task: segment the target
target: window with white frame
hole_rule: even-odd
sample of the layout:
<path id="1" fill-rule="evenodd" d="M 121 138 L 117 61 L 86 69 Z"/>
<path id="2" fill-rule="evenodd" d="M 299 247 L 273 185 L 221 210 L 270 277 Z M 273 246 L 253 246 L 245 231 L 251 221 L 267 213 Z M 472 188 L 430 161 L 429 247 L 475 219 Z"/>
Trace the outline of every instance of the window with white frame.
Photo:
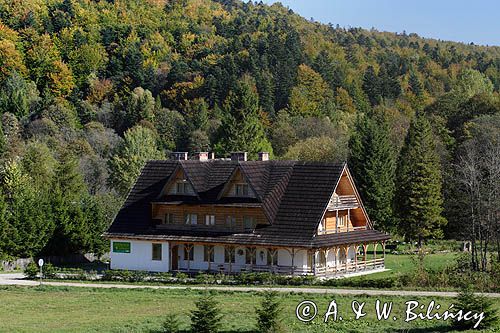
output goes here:
<path id="1" fill-rule="evenodd" d="M 214 226 L 216 221 L 215 215 L 212 215 L 208 214 L 210 215 L 205 215 L 205 225 L 208 226 Z"/>
<path id="2" fill-rule="evenodd" d="M 197 225 L 197 214 L 190 213 L 186 213 L 188 214 L 185 214 L 185 224 L 188 225 Z"/>

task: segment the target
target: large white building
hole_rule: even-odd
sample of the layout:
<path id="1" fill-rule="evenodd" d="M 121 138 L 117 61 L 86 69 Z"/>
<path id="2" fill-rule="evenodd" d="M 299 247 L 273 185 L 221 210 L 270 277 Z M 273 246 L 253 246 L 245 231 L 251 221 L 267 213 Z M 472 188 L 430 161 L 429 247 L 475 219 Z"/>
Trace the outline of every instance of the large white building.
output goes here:
<path id="1" fill-rule="evenodd" d="M 346 164 L 266 160 L 266 153 L 259 154 L 259 161 L 246 161 L 246 153 L 233 153 L 231 160 L 208 159 L 208 154 L 202 154 L 195 160 L 187 160 L 187 153 L 179 153 L 174 160 L 150 161 L 143 169 L 124 205 L 106 234 L 111 241 L 111 268 L 160 272 L 177 271 L 193 272 L 206 271 L 233 273 L 244 271 L 267 271 L 285 274 L 313 274 L 319 276 L 332 276 L 384 267 L 384 247 L 389 235 L 373 230 Z"/>

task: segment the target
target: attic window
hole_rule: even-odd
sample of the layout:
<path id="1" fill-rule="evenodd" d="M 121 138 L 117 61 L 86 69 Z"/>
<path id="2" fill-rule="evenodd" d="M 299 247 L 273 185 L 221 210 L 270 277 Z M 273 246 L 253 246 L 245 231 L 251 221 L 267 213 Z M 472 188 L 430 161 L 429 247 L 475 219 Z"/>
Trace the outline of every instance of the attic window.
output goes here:
<path id="1" fill-rule="evenodd" d="M 240 183 L 242 184 L 236 184 L 235 187 L 235 195 L 240 197 L 244 197 L 249 196 L 249 188 L 248 184 L 244 183 Z"/>
<path id="2" fill-rule="evenodd" d="M 179 194 L 189 194 L 190 192 L 190 186 L 188 182 L 186 181 L 179 181 L 181 182 L 177 182 L 176 187 L 176 193 Z"/>

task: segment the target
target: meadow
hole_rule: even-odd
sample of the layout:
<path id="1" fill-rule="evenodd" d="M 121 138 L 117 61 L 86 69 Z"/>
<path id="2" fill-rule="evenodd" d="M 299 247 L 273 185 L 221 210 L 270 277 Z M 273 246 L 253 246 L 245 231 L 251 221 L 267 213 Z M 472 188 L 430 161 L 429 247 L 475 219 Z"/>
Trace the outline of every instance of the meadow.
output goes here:
<path id="1" fill-rule="evenodd" d="M 0 287 L 1 306 L 0 315 L 0 332 L 160 332 L 161 325 L 166 315 L 170 313 L 178 314 L 184 330 L 189 330 L 189 313 L 194 307 L 194 301 L 205 291 L 185 290 L 131 290 L 41 286 L 43 287 Z M 452 332 L 449 322 L 442 321 L 416 320 L 408 323 L 404 322 L 406 305 L 405 301 L 414 300 L 427 305 L 433 300 L 440 304 L 442 309 L 447 309 L 454 299 L 446 298 L 412 297 L 385 297 L 316 295 L 283 293 L 279 296 L 282 300 L 283 308 L 281 312 L 283 322 L 288 332 L 304 332 L 308 333 L 335 332 Z M 223 314 L 222 332 L 253 332 L 255 325 L 255 310 L 261 299 L 261 294 L 257 292 L 214 292 Z M 318 307 L 318 316 L 310 324 L 305 324 L 296 319 L 295 313 L 296 305 L 305 300 L 314 301 Z M 378 298 L 382 302 L 394 302 L 393 309 L 389 320 L 378 321 L 375 315 L 374 305 Z M 323 323 L 322 318 L 332 300 L 336 300 L 342 321 Z M 365 310 L 367 316 L 355 321 L 350 302 L 355 300 L 361 303 L 366 301 Z M 500 301 L 495 301 L 495 307 L 500 310 Z M 395 322 L 393 316 L 398 317 Z"/>

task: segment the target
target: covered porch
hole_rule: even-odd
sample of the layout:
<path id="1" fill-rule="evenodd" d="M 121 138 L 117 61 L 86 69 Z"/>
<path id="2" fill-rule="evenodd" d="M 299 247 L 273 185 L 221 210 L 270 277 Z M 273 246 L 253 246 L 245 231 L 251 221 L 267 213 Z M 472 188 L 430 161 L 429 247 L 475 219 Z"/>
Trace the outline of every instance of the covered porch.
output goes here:
<path id="1" fill-rule="evenodd" d="M 266 272 L 293 276 L 298 275 L 312 275 L 320 277 L 332 277 L 384 268 L 385 260 L 385 241 L 375 242 L 316 248 L 267 247 L 224 244 L 219 244 L 184 242 L 170 242 L 170 270 L 175 272 L 196 273 L 201 271 L 214 273 L 233 274 L 247 272 Z"/>

